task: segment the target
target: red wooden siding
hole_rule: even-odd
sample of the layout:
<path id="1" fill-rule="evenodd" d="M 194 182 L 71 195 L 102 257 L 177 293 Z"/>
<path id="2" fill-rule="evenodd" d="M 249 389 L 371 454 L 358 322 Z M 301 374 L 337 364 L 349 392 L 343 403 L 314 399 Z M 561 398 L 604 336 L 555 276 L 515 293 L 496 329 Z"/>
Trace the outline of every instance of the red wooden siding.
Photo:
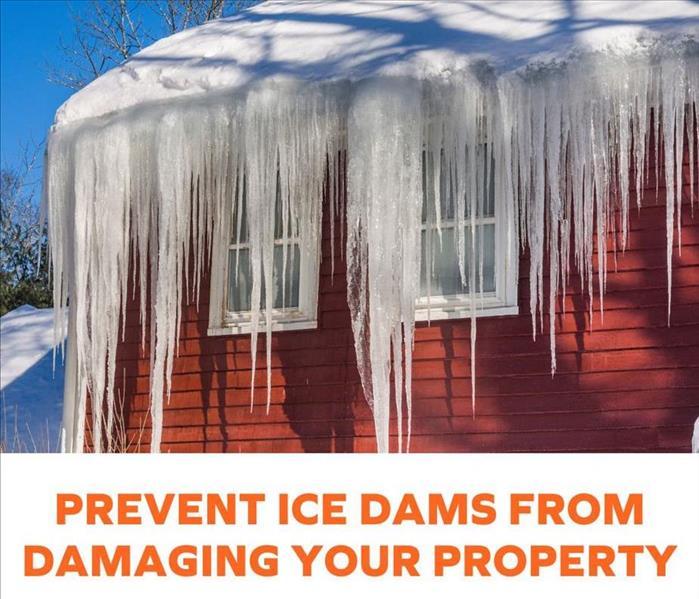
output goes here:
<path id="1" fill-rule="evenodd" d="M 655 181 L 647 182 L 642 211 L 632 213 L 628 250 L 610 261 L 603 322 L 596 305 L 592 321 L 575 275 L 557 315 L 558 372 L 550 376 L 549 340 L 546 333 L 533 342 L 528 304 L 528 264 L 526 256 L 520 261 L 519 316 L 485 318 L 478 321 L 476 419 L 471 415 L 469 321 L 441 321 L 417 326 L 415 352 L 412 451 L 689 451 L 693 423 L 699 414 L 699 214 L 691 218 L 689 184 L 683 189 L 682 255 L 674 254 L 672 326 L 666 327 L 665 214 L 663 187 L 656 202 Z M 375 451 L 372 415 L 363 399 L 356 367 L 346 299 L 345 265 L 336 255 L 334 280 L 330 275 L 329 222 L 324 222 L 318 330 L 276 333 L 272 341 L 273 387 L 270 414 L 265 413 L 266 388 L 264 342 L 260 340 L 254 410 L 250 413 L 250 345 L 248 336 L 207 337 L 207 280 L 199 308 L 188 306 L 183 312 L 182 338 L 172 380 L 172 394 L 164 413 L 163 451 L 256 452 Z M 149 348 L 141 349 L 136 302 L 128 312 L 126 336 L 117 365 L 124 378 L 126 426 L 143 452 L 149 450 L 148 396 Z M 337 227 L 336 249 L 341 246 Z"/>

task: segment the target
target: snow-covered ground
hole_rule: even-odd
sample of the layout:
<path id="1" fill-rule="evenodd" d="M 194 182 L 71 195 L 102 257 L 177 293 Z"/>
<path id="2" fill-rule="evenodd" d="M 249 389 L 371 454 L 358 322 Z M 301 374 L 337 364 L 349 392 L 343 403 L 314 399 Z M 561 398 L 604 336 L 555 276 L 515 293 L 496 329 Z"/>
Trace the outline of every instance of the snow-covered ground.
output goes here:
<path id="1" fill-rule="evenodd" d="M 0 397 L 2 402 L 0 435 L 3 443 L 3 451 L 56 451 L 58 447 L 62 413 L 64 374 L 62 352 L 56 352 L 56 363 L 54 371 L 53 349 L 54 341 L 54 309 L 37 309 L 27 304 L 8 313 L 0 319 Z"/>

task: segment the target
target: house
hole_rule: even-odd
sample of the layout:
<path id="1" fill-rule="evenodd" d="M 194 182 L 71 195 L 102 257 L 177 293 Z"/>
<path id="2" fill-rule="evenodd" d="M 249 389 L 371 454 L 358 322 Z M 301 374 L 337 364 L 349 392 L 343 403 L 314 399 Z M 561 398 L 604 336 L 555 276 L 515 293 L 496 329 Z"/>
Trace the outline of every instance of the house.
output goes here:
<path id="1" fill-rule="evenodd" d="M 75 94 L 58 112 L 49 142 L 45 183 L 57 306 L 70 305 L 64 436 L 66 449 L 186 451 L 688 451 L 699 406 L 699 227 L 694 212 L 699 190 L 697 96 L 699 88 L 699 8 L 691 2 L 597 3 L 288 2 L 279 0 L 162 40 Z"/>

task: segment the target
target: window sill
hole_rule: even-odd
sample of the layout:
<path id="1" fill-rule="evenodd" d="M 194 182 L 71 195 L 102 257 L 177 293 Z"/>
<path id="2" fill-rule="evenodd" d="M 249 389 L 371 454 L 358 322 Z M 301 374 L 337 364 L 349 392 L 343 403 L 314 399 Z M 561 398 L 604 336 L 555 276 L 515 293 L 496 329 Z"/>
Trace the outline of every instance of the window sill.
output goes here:
<path id="1" fill-rule="evenodd" d="M 208 336 L 218 336 L 231 335 L 250 334 L 252 329 L 250 322 L 244 322 L 237 324 L 225 324 L 220 327 L 210 327 L 207 331 Z M 280 322 L 272 322 L 272 332 L 291 331 L 317 329 L 318 325 L 317 320 L 291 320 Z M 258 332 L 264 334 L 265 328 L 264 319 L 261 317 Z"/>
<path id="2" fill-rule="evenodd" d="M 470 307 L 464 306 L 444 306 L 434 305 L 429 308 L 425 307 L 421 307 L 416 310 L 415 319 L 416 322 L 426 322 L 440 320 L 459 320 L 468 319 L 472 316 Z M 509 306 L 487 306 L 476 308 L 476 318 L 503 316 L 514 316 L 519 315 L 519 305 Z"/>

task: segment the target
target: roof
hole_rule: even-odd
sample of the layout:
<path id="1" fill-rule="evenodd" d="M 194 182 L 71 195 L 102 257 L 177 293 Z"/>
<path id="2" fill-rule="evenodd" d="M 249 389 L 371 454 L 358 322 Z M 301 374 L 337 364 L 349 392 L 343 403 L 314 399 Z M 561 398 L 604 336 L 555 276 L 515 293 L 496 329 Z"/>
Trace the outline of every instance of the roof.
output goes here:
<path id="1" fill-rule="evenodd" d="M 593 51 L 625 56 L 654 50 L 659 40 L 665 53 L 686 47 L 688 39 L 695 47 L 699 23 L 699 5 L 688 0 L 646 2 L 557 0 L 476 2 L 394 1 L 268 1 L 232 17 L 217 20 L 163 39 L 130 58 L 71 97 L 56 113 L 57 126 L 133 107 L 217 91 L 234 91 L 257 81 L 273 78 L 318 81 L 345 79 L 353 80 L 379 75 L 430 77 L 446 75 L 484 63 L 499 73 L 517 70 L 527 65 L 555 63 Z"/>

